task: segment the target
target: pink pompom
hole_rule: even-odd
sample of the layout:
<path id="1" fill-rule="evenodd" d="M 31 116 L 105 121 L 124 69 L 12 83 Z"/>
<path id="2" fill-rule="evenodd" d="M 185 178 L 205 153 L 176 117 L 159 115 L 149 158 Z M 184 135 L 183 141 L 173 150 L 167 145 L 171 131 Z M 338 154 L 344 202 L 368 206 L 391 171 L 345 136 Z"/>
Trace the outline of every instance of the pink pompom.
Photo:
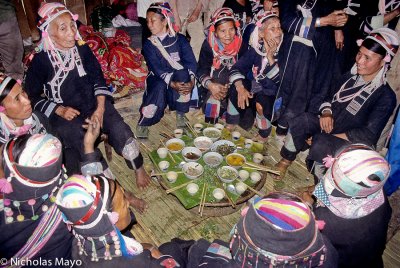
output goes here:
<path id="1" fill-rule="evenodd" d="M 319 230 L 323 230 L 325 226 L 326 222 L 322 220 L 318 220 L 316 221 L 317 225 L 317 226 Z"/>
<path id="2" fill-rule="evenodd" d="M 257 21 L 256 24 L 257 27 L 261 27 L 262 25 L 261 21 Z"/>
<path id="3" fill-rule="evenodd" d="M 119 213 L 115 212 L 112 212 L 108 214 L 110 220 L 113 225 L 114 225 L 118 222 L 119 218 Z"/>
<path id="4" fill-rule="evenodd" d="M 13 192 L 13 188 L 12 187 L 11 182 L 4 178 L 3 178 L 1 179 L 0 180 L 0 192 L 2 192 L 8 194 L 12 192 Z"/>
<path id="5" fill-rule="evenodd" d="M 334 158 L 330 155 L 328 155 L 328 156 L 322 159 L 325 166 L 325 167 L 330 168 L 332 165 L 335 159 L 336 158 Z"/>
<path id="6" fill-rule="evenodd" d="M 36 201 L 35 199 L 31 199 L 29 200 L 28 201 L 28 205 L 32 206 L 35 205 Z"/>
<path id="7" fill-rule="evenodd" d="M 383 60 L 387 63 L 389 63 L 391 60 L 391 56 L 388 54 L 387 53 Z"/>
<path id="8" fill-rule="evenodd" d="M 241 216 L 245 216 L 247 214 L 249 207 L 248 206 L 246 207 L 243 209 L 242 208 L 241 215 Z"/>
<path id="9" fill-rule="evenodd" d="M 359 47 L 362 45 L 363 40 L 362 39 L 358 39 L 356 42 Z"/>
<path id="10" fill-rule="evenodd" d="M 0 112 L 4 112 L 5 110 L 6 109 L 2 106 L 0 106 Z"/>
<path id="11" fill-rule="evenodd" d="M 42 37 L 45 38 L 47 38 L 49 36 L 48 33 L 49 32 L 43 31 L 42 33 Z"/>
<path id="12" fill-rule="evenodd" d="M 75 21 L 77 21 L 79 17 L 79 15 L 78 14 L 74 14 L 73 16 L 72 14 L 72 19 Z"/>

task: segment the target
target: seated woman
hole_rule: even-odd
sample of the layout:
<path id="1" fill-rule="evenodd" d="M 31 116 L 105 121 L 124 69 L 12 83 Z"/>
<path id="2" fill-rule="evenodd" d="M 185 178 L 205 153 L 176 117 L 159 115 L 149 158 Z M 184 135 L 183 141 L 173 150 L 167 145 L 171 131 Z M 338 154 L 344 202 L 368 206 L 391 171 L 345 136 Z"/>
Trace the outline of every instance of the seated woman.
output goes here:
<path id="1" fill-rule="evenodd" d="M 276 165 L 281 172 L 282 179 L 287 168 L 296 157 L 297 153 L 308 148 L 307 138 L 313 137 L 308 160 L 308 167 L 311 171 L 314 161 L 315 163 L 314 173 L 317 177 L 321 176 L 320 171 L 324 157 L 332 155 L 342 146 L 352 143 L 363 143 L 371 146 L 375 145 L 385 125 L 396 105 L 396 95 L 386 82 L 385 75 L 390 62 L 397 50 L 399 43 L 398 35 L 394 31 L 387 28 L 380 28 L 371 32 L 362 43 L 356 58 L 356 63 L 353 67 L 351 73 L 346 74 L 339 81 L 338 85 L 334 87 L 334 91 L 321 106 L 319 116 L 311 113 L 304 113 L 291 122 L 288 135 L 286 136 L 284 145 L 281 150 L 282 160 Z"/>
<path id="2" fill-rule="evenodd" d="M 233 229 L 230 244 L 220 240 L 216 240 L 211 243 L 202 238 L 189 248 L 187 267 L 333 267 L 337 267 L 337 254 L 330 242 L 318 229 L 318 224 L 309 206 L 296 196 L 288 193 L 272 193 L 263 198 L 256 198 L 247 208 L 243 209 L 241 217 Z"/>
<path id="3" fill-rule="evenodd" d="M 264 12 L 256 23 L 251 37 L 250 48 L 238 61 L 232 68 L 230 72 L 230 82 L 236 86 L 238 98 L 238 106 L 241 105 L 240 101 L 247 101 L 246 97 L 249 91 L 253 95 L 256 103 L 256 121 L 259 132 L 257 139 L 265 142 L 267 140 L 272 128 L 271 121 L 274 103 L 279 81 L 279 70 L 277 54 L 281 43 L 283 34 L 280 25 L 279 19 L 275 13 L 269 12 Z M 250 72 L 252 83 L 248 90 L 243 84 L 243 80 L 246 79 Z"/>
<path id="4" fill-rule="evenodd" d="M 26 258 L 30 261 L 18 264 L 33 267 L 35 262 L 42 260 L 53 263 L 48 266 L 58 266 L 55 259 L 71 260 L 71 249 L 72 237 L 62 223 L 62 217 L 61 213 L 54 204 L 55 197 L 64 180 L 64 170 L 62 166 L 62 146 L 60 140 L 49 134 L 35 134 L 31 135 L 25 135 L 9 140 L 2 148 L 1 160 L 0 189 L 1 194 L 0 205 L 0 255 L 9 261 L 6 266 L 11 265 L 10 258 L 14 260 Z"/>
<path id="5" fill-rule="evenodd" d="M 227 8 L 219 8 L 213 14 L 211 18 L 211 25 L 208 30 L 207 38 L 203 43 L 200 54 L 199 59 L 197 76 L 201 84 L 200 91 L 202 104 L 205 115 L 205 122 L 215 124 L 222 115 L 226 112 L 226 121 L 230 123 L 230 116 L 238 114 L 238 112 L 229 101 L 228 93 L 229 89 L 229 71 L 238 59 L 238 52 L 241 45 L 241 39 L 239 24 L 234 18 L 232 10 Z"/>
<path id="6" fill-rule="evenodd" d="M 83 139 L 85 131 L 82 127 L 86 118 L 98 118 L 104 133 L 108 135 L 109 144 L 114 148 L 116 152 L 124 157 L 129 168 L 135 169 L 136 183 L 139 188 L 144 188 L 149 184 L 150 180 L 143 167 L 143 158 L 139 151 L 139 147 L 130 128 L 115 109 L 112 103 L 111 93 L 107 88 L 100 66 L 91 50 L 81 39 L 76 27 L 77 16 L 72 14 L 65 6 L 59 3 L 45 3 L 38 12 L 42 19 L 37 24 L 42 33 L 42 40 L 40 44 L 41 51 L 35 55 L 26 74 L 26 91 L 33 104 L 34 109 L 43 112 L 49 119 L 50 123 L 54 130 L 61 139 L 64 146 L 72 148 L 79 152 L 81 161 L 84 154 L 83 145 Z M 139 209 L 145 205 L 140 200 L 132 199 L 132 204 Z"/>
<path id="7" fill-rule="evenodd" d="M 128 202 L 124 196 L 123 190 L 115 180 L 110 180 L 103 176 L 92 176 L 72 175 L 65 183 L 57 194 L 56 203 L 58 207 L 62 212 L 66 223 L 72 230 L 73 235 L 75 236 L 72 253 L 74 260 L 79 260 L 84 267 L 180 267 L 170 255 L 163 255 L 155 248 L 148 245 L 142 245 L 135 240 L 121 234 L 121 230 L 125 229 L 129 224 L 131 219 L 128 207 Z M 144 250 L 144 247 L 149 248 Z"/>
<path id="8" fill-rule="evenodd" d="M 149 127 L 158 123 L 164 115 L 164 110 L 168 104 L 170 110 L 176 110 L 177 128 L 186 127 L 185 122 L 185 115 L 189 110 L 191 96 L 191 92 L 194 86 L 197 65 L 195 57 L 189 43 L 183 35 L 176 33 L 173 21 L 173 15 L 168 3 L 153 3 L 147 11 L 147 24 L 152 34 L 144 43 L 142 52 L 148 66 L 149 74 L 146 80 L 146 89 L 140 109 L 140 118 L 138 123 L 136 135 L 141 138 L 148 138 Z"/>
<path id="9" fill-rule="evenodd" d="M 371 148 L 360 144 L 355 144 L 346 147 L 337 153 L 333 161 L 329 163 L 329 169 L 314 190 L 314 194 L 318 201 L 314 208 L 314 212 L 318 220 L 324 221 L 325 225 L 321 232 L 329 238 L 339 255 L 339 267 L 383 267 L 382 255 L 385 248 L 388 225 L 391 215 L 391 207 L 382 188 L 389 175 L 390 167 L 385 159 Z"/>

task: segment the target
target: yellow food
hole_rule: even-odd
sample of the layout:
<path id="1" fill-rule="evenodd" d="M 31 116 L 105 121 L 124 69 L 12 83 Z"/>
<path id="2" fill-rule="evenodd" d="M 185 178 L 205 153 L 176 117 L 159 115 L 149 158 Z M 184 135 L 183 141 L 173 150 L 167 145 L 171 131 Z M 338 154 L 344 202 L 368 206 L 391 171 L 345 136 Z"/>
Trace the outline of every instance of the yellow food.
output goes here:
<path id="1" fill-rule="evenodd" d="M 235 166 L 242 166 L 244 164 L 245 160 L 244 161 L 243 157 L 236 155 L 231 155 L 227 157 L 227 160 L 228 164 Z"/>
<path id="2" fill-rule="evenodd" d="M 183 147 L 183 145 L 179 143 L 175 142 L 168 144 L 167 147 L 169 150 L 174 151 L 178 151 L 182 149 Z"/>

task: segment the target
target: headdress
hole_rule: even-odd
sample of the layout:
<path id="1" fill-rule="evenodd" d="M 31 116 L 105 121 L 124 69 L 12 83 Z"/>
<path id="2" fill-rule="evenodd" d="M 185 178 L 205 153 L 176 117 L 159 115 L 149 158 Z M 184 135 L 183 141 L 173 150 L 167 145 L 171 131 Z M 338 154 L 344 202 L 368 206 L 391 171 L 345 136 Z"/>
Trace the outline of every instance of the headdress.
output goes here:
<path id="1" fill-rule="evenodd" d="M 255 50 L 259 55 L 266 56 L 266 54 L 261 51 L 260 47 L 262 47 L 262 41 L 260 44 L 259 35 L 259 31 L 265 21 L 271 18 L 279 18 L 277 14 L 271 11 L 267 11 L 257 16 L 257 21 L 255 22 L 255 26 L 253 31 L 250 37 L 250 44 Z"/>
<path id="2" fill-rule="evenodd" d="M 84 254 L 92 256 L 92 261 L 96 261 L 103 257 L 106 260 L 110 260 L 114 257 L 133 255 L 140 254 L 143 250 L 142 246 L 133 239 L 123 236 L 118 229 L 114 225 L 118 219 L 118 214 L 110 211 L 110 207 L 112 200 L 110 193 L 110 186 L 107 178 L 103 177 L 85 177 L 81 175 L 72 175 L 61 188 L 58 194 L 56 203 L 63 214 L 64 220 L 71 229 L 78 243 L 79 250 L 79 254 Z"/>
<path id="3" fill-rule="evenodd" d="M 325 258 L 326 248 L 313 215 L 309 207 L 303 202 L 290 199 L 267 197 L 263 198 L 256 198 L 234 228 L 234 234 L 232 238 L 230 246 L 233 259 L 242 266 L 272 267 L 270 265 L 286 265 L 295 264 L 306 267 L 314 267 L 322 264 Z"/>
<path id="4" fill-rule="evenodd" d="M 169 34 L 174 37 L 179 30 L 178 26 L 175 23 L 174 16 L 171 8 L 168 2 L 164 2 L 162 3 L 154 3 L 150 5 L 149 9 L 158 9 L 160 10 L 162 15 L 164 16 L 167 21 Z"/>
<path id="5" fill-rule="evenodd" d="M 329 168 L 321 181 L 315 188 L 314 194 L 320 202 L 336 215 L 345 218 L 358 218 L 369 214 L 384 203 L 383 186 L 387 179 L 390 172 L 390 167 L 386 160 L 378 153 L 368 146 L 360 144 L 357 144 L 346 147 L 340 151 L 335 158 L 329 160 Z"/>
<path id="6" fill-rule="evenodd" d="M 36 26 L 42 31 L 42 35 L 41 46 L 42 44 L 45 51 L 46 51 L 55 49 L 54 45 L 49 35 L 48 31 L 48 27 L 51 22 L 60 15 L 64 13 L 69 13 L 72 17 L 75 22 L 76 27 L 76 22 L 78 18 L 78 14 L 73 14 L 61 3 L 54 2 L 52 3 L 43 3 L 38 12 L 38 13 L 41 18 Z M 77 40 L 82 40 L 78 30 L 77 30 L 75 38 Z"/>
<path id="7" fill-rule="evenodd" d="M 207 39 L 210 46 L 213 52 L 214 57 L 213 62 L 213 69 L 219 69 L 221 62 L 228 61 L 232 66 L 236 61 L 236 57 L 239 51 L 242 41 L 242 39 L 239 28 L 241 23 L 235 19 L 233 11 L 229 8 L 220 8 L 215 11 L 211 17 L 209 31 Z M 236 28 L 238 28 L 237 32 L 232 43 L 224 47 L 224 46 L 220 41 L 215 35 L 216 27 L 215 29 L 217 23 L 223 20 L 232 20 L 234 23 Z"/>
<path id="8" fill-rule="evenodd" d="M 36 134 L 31 136 L 27 135 L 16 138 L 9 141 L 4 145 L 3 153 L 5 178 L 0 179 L 0 190 L 4 196 L 2 204 L 5 212 L 5 223 L 13 223 L 14 221 L 37 220 L 42 213 L 46 212 L 54 200 L 53 196 L 58 188 L 62 183 L 64 178 L 64 173 L 62 167 L 62 149 L 61 142 L 56 138 L 49 134 Z M 24 147 L 17 157 L 15 147 Z"/>

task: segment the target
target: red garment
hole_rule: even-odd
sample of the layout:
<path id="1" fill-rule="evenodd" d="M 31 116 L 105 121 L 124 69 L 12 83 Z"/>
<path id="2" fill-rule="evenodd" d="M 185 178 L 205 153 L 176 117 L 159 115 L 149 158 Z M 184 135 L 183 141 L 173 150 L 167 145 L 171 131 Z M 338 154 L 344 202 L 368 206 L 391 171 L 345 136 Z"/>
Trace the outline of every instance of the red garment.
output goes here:
<path id="1" fill-rule="evenodd" d="M 209 44 L 213 51 L 214 57 L 213 62 L 213 66 L 215 69 L 219 69 L 221 62 L 221 57 L 233 57 L 235 63 L 236 61 L 236 55 L 238 54 L 242 41 L 242 40 L 241 36 L 235 35 L 234 40 L 229 45 L 225 46 L 224 46 L 223 50 L 220 50 L 220 46 L 222 45 L 216 37 L 213 31 L 210 31 L 208 36 L 208 40 Z"/>

